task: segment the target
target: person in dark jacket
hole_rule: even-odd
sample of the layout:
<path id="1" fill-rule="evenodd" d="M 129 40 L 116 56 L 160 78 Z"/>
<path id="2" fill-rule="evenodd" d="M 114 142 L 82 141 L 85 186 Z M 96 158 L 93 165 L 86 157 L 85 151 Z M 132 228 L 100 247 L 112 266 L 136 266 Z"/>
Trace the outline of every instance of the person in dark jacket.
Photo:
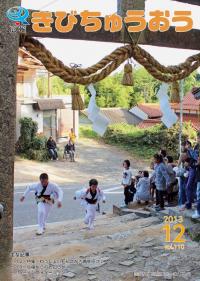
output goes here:
<path id="1" fill-rule="evenodd" d="M 71 140 L 70 138 L 67 144 L 66 143 L 65 150 L 68 155 L 69 153 L 70 159 L 71 162 L 75 162 L 74 156 L 75 154 L 75 146 L 71 141 Z"/>
<path id="2" fill-rule="evenodd" d="M 186 170 L 186 172 L 184 175 L 186 179 L 185 192 L 186 190 L 186 200 L 185 207 L 181 210 L 188 209 L 192 209 L 192 203 L 194 199 L 194 195 L 195 181 L 196 171 L 196 167 L 194 164 L 193 159 L 189 158 L 187 158 L 184 163 L 184 166 Z"/>
<path id="3" fill-rule="evenodd" d="M 192 144 L 188 139 L 185 144 L 185 148 L 187 149 L 187 153 L 188 157 L 189 158 L 195 163 L 197 162 L 198 158 L 198 151 L 196 146 L 196 149 L 193 149 Z"/>
<path id="4" fill-rule="evenodd" d="M 200 132 L 198 132 L 197 138 L 197 142 L 195 146 L 194 145 L 195 156 L 196 154 L 199 158 L 200 154 Z"/>
<path id="5" fill-rule="evenodd" d="M 156 211 L 159 211 L 164 209 L 164 194 L 165 194 L 168 187 L 172 182 L 171 183 L 171 179 L 167 171 L 167 167 L 166 164 L 164 164 L 162 155 L 158 154 L 155 154 L 154 157 L 154 163 L 156 164 L 155 169 L 155 176 L 156 194 Z"/>
<path id="6" fill-rule="evenodd" d="M 175 174 L 174 170 L 173 170 L 175 166 L 174 164 L 173 157 L 169 156 L 167 156 L 167 161 L 166 165 L 168 174 L 170 178 L 171 183 L 168 187 L 167 189 L 167 193 L 168 207 L 173 206 L 174 194 L 174 189 L 177 184 L 176 174 Z"/>
<path id="7" fill-rule="evenodd" d="M 193 215 L 192 218 L 198 219 L 199 217 L 200 219 L 200 156 L 198 159 L 198 162 L 196 166 L 196 175 L 197 189 L 197 193 L 196 191 L 197 197 L 197 209 Z"/>
<path id="8" fill-rule="evenodd" d="M 57 146 L 55 141 L 54 141 L 52 136 L 51 135 L 47 142 L 47 148 L 51 158 L 51 160 L 58 160 Z"/>

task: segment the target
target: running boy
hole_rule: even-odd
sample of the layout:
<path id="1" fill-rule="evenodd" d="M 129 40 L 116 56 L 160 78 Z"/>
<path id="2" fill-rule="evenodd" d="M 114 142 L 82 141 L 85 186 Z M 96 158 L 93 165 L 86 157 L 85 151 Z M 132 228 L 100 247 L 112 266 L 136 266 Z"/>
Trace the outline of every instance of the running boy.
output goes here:
<path id="1" fill-rule="evenodd" d="M 101 191 L 99 187 L 98 189 L 98 181 L 95 179 L 91 179 L 89 182 L 89 188 L 85 190 L 79 191 L 76 192 L 76 194 L 73 200 L 80 199 L 82 200 L 81 204 L 85 207 L 86 211 L 86 213 L 84 222 L 88 225 L 88 229 L 92 230 L 93 228 L 94 230 L 94 222 L 96 214 L 97 204 L 102 200 L 104 204 L 105 202 L 105 196 L 102 190 Z"/>
<path id="2" fill-rule="evenodd" d="M 58 203 L 57 204 L 58 208 L 62 207 L 63 192 L 60 187 L 55 184 L 49 182 L 48 175 L 44 173 L 40 175 L 40 181 L 39 183 L 28 186 L 26 190 L 20 200 L 22 202 L 24 201 L 26 196 L 32 191 L 36 192 L 35 193 L 35 198 L 37 203 L 38 211 L 38 229 L 36 234 L 38 235 L 42 235 L 44 233 L 45 229 L 46 220 L 47 220 L 49 213 L 54 203 L 54 200 L 57 199 Z"/>

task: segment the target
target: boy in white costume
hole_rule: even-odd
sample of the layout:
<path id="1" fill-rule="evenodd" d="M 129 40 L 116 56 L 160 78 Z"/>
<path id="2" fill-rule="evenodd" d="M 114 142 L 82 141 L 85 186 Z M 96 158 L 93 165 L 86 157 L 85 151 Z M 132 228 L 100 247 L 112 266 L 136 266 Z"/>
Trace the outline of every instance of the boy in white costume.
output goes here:
<path id="1" fill-rule="evenodd" d="M 104 204 L 105 202 L 105 196 L 103 192 L 103 191 L 98 188 L 98 181 L 95 179 L 91 179 L 89 182 L 89 187 L 90 188 L 79 191 L 77 191 L 75 195 L 74 200 L 79 199 L 81 199 L 81 205 L 85 207 L 86 213 L 84 222 L 88 225 L 88 229 L 94 229 L 94 223 L 98 202 L 103 201 Z"/>
<path id="2" fill-rule="evenodd" d="M 57 206 L 60 208 L 62 207 L 63 192 L 61 188 L 57 185 L 49 182 L 47 173 L 44 173 L 40 175 L 40 181 L 39 183 L 28 186 L 26 190 L 20 200 L 22 203 L 26 197 L 31 191 L 35 191 L 35 198 L 37 203 L 38 209 L 38 229 L 36 234 L 38 235 L 42 235 L 44 233 L 45 229 L 45 225 L 50 211 L 53 205 L 55 200 L 58 200 Z"/>

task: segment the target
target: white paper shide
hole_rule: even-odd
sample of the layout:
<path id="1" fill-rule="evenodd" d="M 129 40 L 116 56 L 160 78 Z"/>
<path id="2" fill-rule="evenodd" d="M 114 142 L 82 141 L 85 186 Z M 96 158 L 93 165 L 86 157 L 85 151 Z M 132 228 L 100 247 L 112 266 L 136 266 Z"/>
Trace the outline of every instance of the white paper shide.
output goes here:
<path id="1" fill-rule="evenodd" d="M 178 120 L 178 118 L 174 111 L 171 108 L 169 101 L 169 97 L 167 93 L 168 93 L 168 84 L 164 83 L 163 83 L 160 88 L 157 94 L 157 96 L 159 100 L 161 112 L 163 113 L 163 116 L 161 120 L 165 125 L 168 129 L 169 128 L 175 124 Z"/>
<path id="2" fill-rule="evenodd" d="M 96 104 L 96 91 L 92 83 L 88 87 L 89 90 L 91 94 L 91 96 L 87 111 L 89 120 L 93 123 L 93 130 L 101 136 L 103 136 L 109 124 L 109 119 L 108 119 L 100 113 L 100 109 Z"/>

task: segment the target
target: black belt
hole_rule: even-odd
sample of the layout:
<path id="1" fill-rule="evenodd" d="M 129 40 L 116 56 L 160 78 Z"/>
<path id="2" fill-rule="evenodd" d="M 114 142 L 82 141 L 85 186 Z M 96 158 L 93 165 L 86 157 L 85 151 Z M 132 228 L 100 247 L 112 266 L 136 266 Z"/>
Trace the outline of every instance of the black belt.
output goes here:
<path id="1" fill-rule="evenodd" d="M 87 198 L 85 199 L 87 203 L 92 204 L 96 204 L 97 203 L 97 199 L 89 199 Z"/>

